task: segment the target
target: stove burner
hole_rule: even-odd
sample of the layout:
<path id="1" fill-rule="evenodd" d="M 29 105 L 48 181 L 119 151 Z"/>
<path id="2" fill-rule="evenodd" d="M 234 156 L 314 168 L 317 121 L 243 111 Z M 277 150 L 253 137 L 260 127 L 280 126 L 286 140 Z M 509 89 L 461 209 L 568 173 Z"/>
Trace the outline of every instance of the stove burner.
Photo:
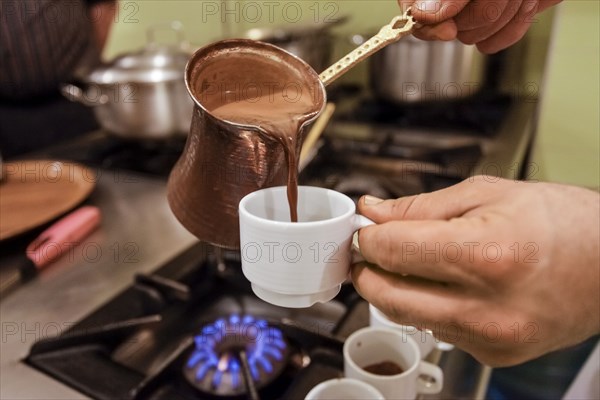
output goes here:
<path id="1" fill-rule="evenodd" d="M 371 98 L 363 99 L 359 106 L 337 117 L 340 121 L 346 121 L 392 125 L 397 128 L 422 128 L 437 129 L 441 131 L 451 130 L 478 135 L 492 136 L 497 132 L 499 127 L 505 119 L 511 103 L 511 99 L 508 95 L 498 94 L 494 92 L 482 92 L 468 98 L 445 101 L 439 101 L 410 103 L 401 105 Z"/>
<path id="2" fill-rule="evenodd" d="M 167 177 L 182 153 L 185 142 L 185 138 L 175 137 L 163 140 L 130 140 L 114 137 L 108 137 L 102 142 L 90 149 L 85 159 L 86 163 L 96 165 L 103 168 L 129 171 L 133 171 L 154 176 L 162 176 Z"/>
<path id="3" fill-rule="evenodd" d="M 220 396 L 234 396 L 244 394 L 247 386 L 244 382 L 244 376 L 251 376 L 255 387 L 259 388 L 267 384 L 280 374 L 284 368 L 288 352 L 287 346 L 281 330 L 270 325 L 264 320 L 248 315 L 240 316 L 235 314 L 218 320 L 203 327 L 200 335 L 195 336 L 195 349 L 189 358 L 184 369 L 184 373 L 189 382 L 195 387 L 204 392 Z M 244 365 L 241 353 L 245 353 L 249 375 L 244 375 Z"/>

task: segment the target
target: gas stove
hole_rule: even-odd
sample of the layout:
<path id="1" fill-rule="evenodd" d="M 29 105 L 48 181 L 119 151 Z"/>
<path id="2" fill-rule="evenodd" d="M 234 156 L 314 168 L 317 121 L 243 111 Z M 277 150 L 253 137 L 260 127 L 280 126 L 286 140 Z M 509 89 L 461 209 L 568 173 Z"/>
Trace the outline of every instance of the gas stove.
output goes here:
<path id="1" fill-rule="evenodd" d="M 270 305 L 256 298 L 242 273 L 238 253 L 221 251 L 202 244 L 196 244 L 151 274 L 137 274 L 132 285 L 58 337 L 37 341 L 24 362 L 92 398 L 171 399 L 223 398 L 280 399 L 303 398 L 313 386 L 323 380 L 343 376 L 342 337 L 368 322 L 366 304 L 348 284 L 333 301 L 304 310 L 287 309 Z"/>

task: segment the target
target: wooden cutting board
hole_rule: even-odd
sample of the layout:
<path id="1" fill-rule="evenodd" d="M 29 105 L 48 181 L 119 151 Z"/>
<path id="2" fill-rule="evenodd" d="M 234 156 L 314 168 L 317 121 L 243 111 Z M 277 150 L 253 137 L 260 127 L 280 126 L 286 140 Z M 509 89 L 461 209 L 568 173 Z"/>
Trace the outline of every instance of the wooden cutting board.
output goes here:
<path id="1" fill-rule="evenodd" d="M 44 224 L 72 209 L 89 196 L 95 186 L 97 176 L 93 170 L 76 163 L 47 160 L 28 160 L 7 163 L 3 164 L 2 182 L 0 180 L 0 240 L 8 239 Z"/>

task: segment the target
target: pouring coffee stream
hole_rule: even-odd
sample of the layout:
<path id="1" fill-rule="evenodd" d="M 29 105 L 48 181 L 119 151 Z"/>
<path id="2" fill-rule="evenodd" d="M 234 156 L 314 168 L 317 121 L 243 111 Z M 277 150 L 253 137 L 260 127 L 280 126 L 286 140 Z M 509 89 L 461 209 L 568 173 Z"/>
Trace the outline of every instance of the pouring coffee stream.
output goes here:
<path id="1" fill-rule="evenodd" d="M 263 188 L 287 184 L 291 220 L 296 222 L 298 160 L 307 126 L 317 118 L 325 108 L 326 98 L 325 85 L 329 84 L 376 51 L 412 32 L 415 23 L 408 10 L 404 15 L 396 17 L 377 34 L 319 75 L 308 64 L 284 50 L 269 44 L 243 39 L 225 40 L 202 48 L 193 55 L 186 68 L 186 86 L 195 103 L 190 132 L 183 154 L 171 173 L 168 188 L 169 203 L 175 215 L 184 226 L 201 240 L 220 247 L 239 248 L 239 224 L 237 210 L 238 203 L 247 194 Z"/>
<path id="2" fill-rule="evenodd" d="M 298 221 L 297 210 L 297 182 L 298 156 L 297 152 L 298 142 L 298 133 L 304 120 L 311 118 L 316 113 L 312 110 L 312 100 L 306 96 L 300 96 L 299 100 L 294 102 L 288 101 L 270 101 L 271 94 L 259 98 L 255 101 L 247 104 L 229 103 L 212 110 L 214 115 L 225 120 L 241 122 L 261 127 L 267 134 L 271 136 L 282 146 L 288 167 L 288 177 L 287 181 L 288 193 L 288 198 L 290 205 L 290 217 L 293 223 Z M 278 93 L 274 93 L 273 97 L 282 97 Z"/>

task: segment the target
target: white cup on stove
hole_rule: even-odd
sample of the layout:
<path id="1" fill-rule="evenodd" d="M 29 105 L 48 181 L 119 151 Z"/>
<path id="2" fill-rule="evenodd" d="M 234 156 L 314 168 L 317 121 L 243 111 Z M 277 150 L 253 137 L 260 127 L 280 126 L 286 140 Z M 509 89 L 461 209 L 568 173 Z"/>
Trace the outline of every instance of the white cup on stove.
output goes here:
<path id="1" fill-rule="evenodd" d="M 368 219 L 356 214 L 356 206 L 352 199 L 341 193 L 328 189 L 316 187 L 298 186 L 298 223 L 291 223 L 286 187 L 277 187 L 259 190 L 244 197 L 239 204 L 241 254 L 243 273 L 251 283 L 254 293 L 260 298 L 275 305 L 293 308 L 309 307 L 315 303 L 329 301 L 339 293 L 342 284 L 347 279 L 352 260 L 351 245 L 353 233 L 363 227 L 374 223 Z"/>
<path id="2" fill-rule="evenodd" d="M 305 398 L 305 400 L 385 400 L 382 394 L 375 388 L 373 386 L 359 380 L 346 378 L 337 378 L 322 382 L 316 386 L 309 392 Z"/>
<path id="3" fill-rule="evenodd" d="M 365 327 L 351 334 L 344 343 L 343 351 L 344 361 L 344 374 L 346 378 L 360 380 L 374 387 L 387 399 L 414 399 L 420 394 L 437 394 L 443 389 L 443 371 L 437 366 L 422 360 L 419 348 L 413 339 L 399 331 L 387 328 L 381 328 Z M 372 369 L 375 365 L 386 369 L 388 373 L 377 373 Z M 395 366 L 398 371 L 390 370 L 390 365 Z"/>
<path id="4" fill-rule="evenodd" d="M 452 344 L 441 341 L 434 337 L 430 331 L 426 330 L 420 330 L 413 326 L 399 324 L 391 320 L 382 312 L 371 304 L 369 304 L 369 314 L 370 326 L 373 327 L 387 328 L 397 330 L 412 338 L 418 346 L 420 350 L 422 359 L 424 359 L 435 349 L 442 351 L 451 351 L 454 347 Z"/>

